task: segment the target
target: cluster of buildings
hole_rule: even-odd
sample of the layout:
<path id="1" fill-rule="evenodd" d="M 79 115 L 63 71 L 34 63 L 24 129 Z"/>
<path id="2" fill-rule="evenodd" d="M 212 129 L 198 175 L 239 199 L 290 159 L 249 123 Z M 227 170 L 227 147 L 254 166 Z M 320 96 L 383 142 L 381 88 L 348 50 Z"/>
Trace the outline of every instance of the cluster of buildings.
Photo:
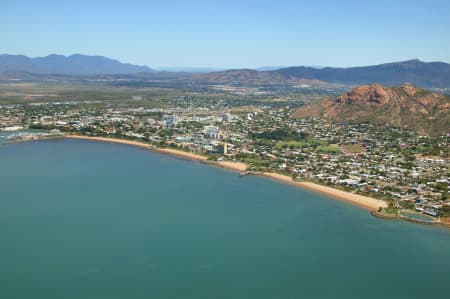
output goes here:
<path id="1" fill-rule="evenodd" d="M 34 105 L 10 105 L 0 106 L 0 129 L 15 126 L 47 130 L 56 129 L 67 133 L 135 139 L 158 146 L 171 147 L 206 155 L 213 159 L 226 159 L 246 162 L 252 170 L 273 171 L 289 175 L 298 180 L 308 180 L 383 199 L 388 200 L 392 209 L 408 208 L 434 215 L 445 212 L 450 200 L 448 193 L 449 181 L 449 135 L 436 138 L 420 136 L 413 132 L 387 126 L 382 128 L 367 124 L 331 124 L 319 119 L 291 119 L 292 107 L 274 107 L 267 105 L 236 112 L 229 109 L 218 109 L 205 106 L 193 107 L 148 107 L 128 108 L 119 106 L 99 105 L 85 106 L 69 102 Z"/>

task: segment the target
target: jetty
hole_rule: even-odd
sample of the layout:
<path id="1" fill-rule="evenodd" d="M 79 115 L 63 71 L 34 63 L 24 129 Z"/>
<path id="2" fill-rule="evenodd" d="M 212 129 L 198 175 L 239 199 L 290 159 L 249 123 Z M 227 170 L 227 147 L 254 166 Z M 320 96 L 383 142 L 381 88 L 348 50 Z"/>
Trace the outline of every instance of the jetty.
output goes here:
<path id="1" fill-rule="evenodd" d="M 251 172 L 249 171 L 243 171 L 239 173 L 240 177 L 243 177 L 251 174 Z"/>

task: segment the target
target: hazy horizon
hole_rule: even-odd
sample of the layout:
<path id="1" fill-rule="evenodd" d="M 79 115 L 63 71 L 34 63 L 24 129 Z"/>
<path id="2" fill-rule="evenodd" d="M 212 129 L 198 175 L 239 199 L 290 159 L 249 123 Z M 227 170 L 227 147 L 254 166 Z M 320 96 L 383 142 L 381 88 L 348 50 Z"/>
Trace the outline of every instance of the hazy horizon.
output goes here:
<path id="1" fill-rule="evenodd" d="M 369 65 L 352 65 L 343 67 L 339 66 L 331 65 L 263 65 L 250 68 L 251 67 L 233 67 L 229 68 L 220 66 L 214 67 L 190 65 L 186 66 L 159 66 L 149 65 L 135 64 L 131 62 L 125 60 L 125 61 L 99 54 L 92 54 L 76 53 L 65 55 L 57 53 L 51 53 L 47 55 L 39 56 L 30 56 L 20 53 L 0 53 L 0 55 L 18 55 L 25 56 L 31 59 L 49 57 L 47 56 L 55 55 L 67 57 L 77 55 L 105 57 L 109 59 L 116 60 L 122 63 L 127 63 L 136 65 L 141 66 L 145 66 L 157 71 L 174 71 L 172 72 L 181 71 L 204 72 L 219 71 L 223 71 L 237 69 L 269 70 L 273 70 L 277 69 L 293 67 L 304 67 L 317 68 L 317 69 L 329 67 L 336 68 L 345 68 L 360 67 L 371 66 Z M 431 62 L 440 62 L 449 63 L 444 61 L 426 61 L 422 59 L 418 58 L 409 58 L 396 61 L 386 61 L 378 64 L 394 63 L 406 61 L 417 60 L 428 63 Z"/>
<path id="2" fill-rule="evenodd" d="M 113 3 L 106 1 L 81 1 L 64 3 L 47 0 L 38 2 L 20 0 L 3 4 L 0 16 L 2 23 L 0 30 L 3 40 L 0 46 L 0 53 L 21 54 L 32 57 L 43 56 L 53 53 L 68 55 L 75 53 L 106 56 L 124 62 L 156 68 L 211 68 L 215 69 L 256 68 L 267 66 L 287 66 L 312 65 L 342 67 L 372 65 L 417 58 L 423 61 L 435 61 L 450 62 L 450 40 L 441 37 L 450 36 L 450 2 L 440 0 L 425 3 L 421 1 L 379 1 L 375 4 L 352 0 L 340 2 L 322 0 L 312 3 L 304 1 L 284 1 L 273 3 L 266 1 L 226 1 L 212 3 L 207 1 L 168 1 L 163 3 L 150 1 L 128 1 L 124 3 Z"/>

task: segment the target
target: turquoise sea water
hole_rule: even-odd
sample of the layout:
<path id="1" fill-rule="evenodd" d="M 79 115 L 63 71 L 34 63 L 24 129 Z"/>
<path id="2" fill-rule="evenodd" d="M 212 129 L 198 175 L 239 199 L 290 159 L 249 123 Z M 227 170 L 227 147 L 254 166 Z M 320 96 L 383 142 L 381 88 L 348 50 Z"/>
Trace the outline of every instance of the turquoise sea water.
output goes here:
<path id="1" fill-rule="evenodd" d="M 428 222 L 433 222 L 437 219 L 433 217 L 423 214 L 417 212 L 401 211 L 401 213 L 400 213 L 402 216 L 416 220 Z"/>
<path id="2" fill-rule="evenodd" d="M 10 132 L 4 131 L 0 131 L 0 145 L 2 145 L 4 143 L 8 143 L 11 141 L 8 138 L 8 137 L 14 135 L 12 134 L 17 134 L 17 132 Z M 21 130 L 20 132 L 22 132 Z"/>
<path id="3" fill-rule="evenodd" d="M 123 145 L 74 140 L 57 140 L 4 145 L 0 146 L 0 298 L 110 298 L 256 298 L 449 298 L 450 260 L 450 230 L 374 218 L 366 211 L 326 197 L 259 177 L 240 178 L 236 173 Z"/>

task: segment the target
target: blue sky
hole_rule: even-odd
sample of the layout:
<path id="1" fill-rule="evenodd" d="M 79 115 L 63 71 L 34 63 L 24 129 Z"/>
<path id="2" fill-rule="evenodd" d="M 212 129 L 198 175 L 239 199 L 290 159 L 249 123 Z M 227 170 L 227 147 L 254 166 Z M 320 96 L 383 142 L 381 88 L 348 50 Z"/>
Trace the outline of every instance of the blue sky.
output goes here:
<path id="1" fill-rule="evenodd" d="M 330 66 L 347 66 L 366 65 L 418 58 L 425 61 L 439 61 L 450 62 L 450 0 L 406 1 L 401 0 L 355 1 L 351 0 L 317 1 L 244 1 L 170 1 L 101 1 L 87 0 L 67 1 L 33 1 L 5 0 L 0 3 L 0 53 L 19 54 L 35 57 L 55 53 L 67 55 L 76 53 L 101 55 L 132 63 L 158 67 L 162 66 L 239 68 L 246 67 L 303 65 Z"/>

